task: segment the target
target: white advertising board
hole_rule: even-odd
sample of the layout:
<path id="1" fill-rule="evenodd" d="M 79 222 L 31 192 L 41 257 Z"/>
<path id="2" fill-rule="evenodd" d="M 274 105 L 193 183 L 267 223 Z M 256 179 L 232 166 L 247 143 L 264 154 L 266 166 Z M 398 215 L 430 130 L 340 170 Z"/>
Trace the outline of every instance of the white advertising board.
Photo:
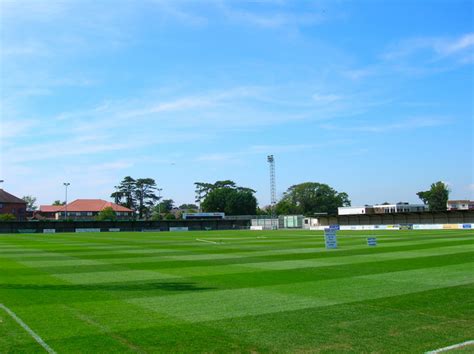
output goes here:
<path id="1" fill-rule="evenodd" d="M 120 232 L 120 228 L 109 228 L 109 232 Z"/>
<path id="2" fill-rule="evenodd" d="M 43 229 L 43 233 L 56 233 L 56 229 Z"/>
<path id="3" fill-rule="evenodd" d="M 170 226 L 169 231 L 174 232 L 185 231 L 189 231 L 188 227 L 171 227 Z"/>
<path id="4" fill-rule="evenodd" d="M 250 230 L 263 230 L 263 226 L 250 226 Z"/>
<path id="5" fill-rule="evenodd" d="M 75 231 L 77 233 L 94 232 L 99 232 L 102 230 L 99 228 L 76 228 Z"/>

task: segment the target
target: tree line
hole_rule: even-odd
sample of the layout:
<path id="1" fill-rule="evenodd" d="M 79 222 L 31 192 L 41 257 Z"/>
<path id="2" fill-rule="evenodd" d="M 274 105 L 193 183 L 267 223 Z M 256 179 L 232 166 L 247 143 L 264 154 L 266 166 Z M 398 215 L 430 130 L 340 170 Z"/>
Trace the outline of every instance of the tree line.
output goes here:
<path id="1" fill-rule="evenodd" d="M 203 182 L 195 182 L 195 204 L 181 204 L 178 209 L 190 212 L 223 212 L 227 215 L 269 215 L 273 212 L 277 215 L 285 215 L 298 214 L 310 216 L 320 213 L 337 214 L 337 207 L 351 206 L 351 202 L 347 193 L 338 191 L 326 184 L 315 182 L 306 182 L 290 186 L 276 205 L 274 211 L 268 206 L 259 208 L 255 195 L 256 191 L 252 188 L 239 186 L 233 180 L 221 180 L 213 183 Z M 156 220 L 163 218 L 171 219 L 176 216 L 170 213 L 175 206 L 173 199 L 163 199 L 159 194 L 159 189 L 156 182 L 153 178 L 141 178 L 135 179 L 127 175 L 115 188 L 111 196 L 116 204 L 135 210 L 137 219 Z M 446 211 L 450 191 L 445 183 L 439 181 L 432 184 L 429 190 L 417 192 L 417 196 L 428 206 L 430 211 Z M 36 198 L 32 196 L 25 196 L 21 198 L 27 202 L 27 210 L 32 211 L 36 210 Z M 114 214 L 113 210 L 99 214 L 99 219 L 112 219 Z M 57 200 L 52 205 L 64 205 L 63 201 Z"/>

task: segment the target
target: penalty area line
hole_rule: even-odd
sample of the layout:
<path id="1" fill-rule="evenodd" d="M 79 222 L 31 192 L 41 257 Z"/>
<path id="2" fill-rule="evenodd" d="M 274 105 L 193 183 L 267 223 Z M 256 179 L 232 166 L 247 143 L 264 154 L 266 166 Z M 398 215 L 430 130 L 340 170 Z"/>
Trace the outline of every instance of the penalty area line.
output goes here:
<path id="1" fill-rule="evenodd" d="M 216 242 L 208 240 L 200 239 L 196 238 L 197 241 L 209 243 L 216 244 L 218 244 L 218 242 Z"/>
<path id="2" fill-rule="evenodd" d="M 45 349 L 48 353 L 52 354 L 56 354 L 56 352 L 46 343 L 44 341 L 41 337 L 37 334 L 12 311 L 9 308 L 2 304 L 0 304 L 0 308 L 2 309 L 21 326 L 24 330 L 30 334 L 33 339 Z"/>
<path id="3" fill-rule="evenodd" d="M 471 345 L 474 345 L 474 340 L 469 340 L 467 341 L 449 346 L 441 348 L 426 352 L 425 354 L 435 354 L 445 352 L 456 349 Z"/>

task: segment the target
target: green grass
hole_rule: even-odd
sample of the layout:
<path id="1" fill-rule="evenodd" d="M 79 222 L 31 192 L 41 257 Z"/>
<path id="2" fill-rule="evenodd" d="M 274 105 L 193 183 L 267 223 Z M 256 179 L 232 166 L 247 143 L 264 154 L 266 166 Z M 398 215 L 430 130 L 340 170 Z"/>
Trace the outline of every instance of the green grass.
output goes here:
<path id="1" fill-rule="evenodd" d="M 171 233 L 120 233 L 0 235 L 0 302 L 12 310 L 57 353 L 76 352 L 100 353 L 125 352 L 400 352 L 419 353 L 474 339 L 474 230 L 440 230 L 436 231 L 347 231 L 338 233 L 339 250 L 325 250 L 322 231 L 222 231 Z M 0 309 L 0 353 L 45 352 L 25 330 Z M 368 247 L 364 238 L 369 235 L 377 235 L 378 247 Z M 461 352 L 472 352 L 474 348 L 462 348 Z M 196 238 L 218 243 L 199 242 Z"/>

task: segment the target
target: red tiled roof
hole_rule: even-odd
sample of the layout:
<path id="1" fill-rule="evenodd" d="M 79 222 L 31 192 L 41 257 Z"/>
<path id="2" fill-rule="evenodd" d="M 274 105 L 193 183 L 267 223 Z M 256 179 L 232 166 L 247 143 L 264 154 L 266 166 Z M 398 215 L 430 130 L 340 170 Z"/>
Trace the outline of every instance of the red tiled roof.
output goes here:
<path id="1" fill-rule="evenodd" d="M 0 189 L 0 202 L 3 203 L 13 203 L 17 204 L 22 203 L 20 204 L 25 204 L 27 203 L 23 200 L 7 192 L 2 189 Z"/>
<path id="2" fill-rule="evenodd" d="M 102 211 L 105 207 L 112 207 L 113 210 L 117 212 L 134 212 L 131 209 L 118 205 L 114 203 L 99 199 L 77 199 L 67 205 L 67 212 L 98 212 Z M 58 211 L 65 211 L 65 206 L 61 206 L 61 207 Z"/>
<path id="3" fill-rule="evenodd" d="M 61 210 L 64 206 L 62 205 L 40 205 L 39 211 L 42 212 L 57 212 Z"/>

